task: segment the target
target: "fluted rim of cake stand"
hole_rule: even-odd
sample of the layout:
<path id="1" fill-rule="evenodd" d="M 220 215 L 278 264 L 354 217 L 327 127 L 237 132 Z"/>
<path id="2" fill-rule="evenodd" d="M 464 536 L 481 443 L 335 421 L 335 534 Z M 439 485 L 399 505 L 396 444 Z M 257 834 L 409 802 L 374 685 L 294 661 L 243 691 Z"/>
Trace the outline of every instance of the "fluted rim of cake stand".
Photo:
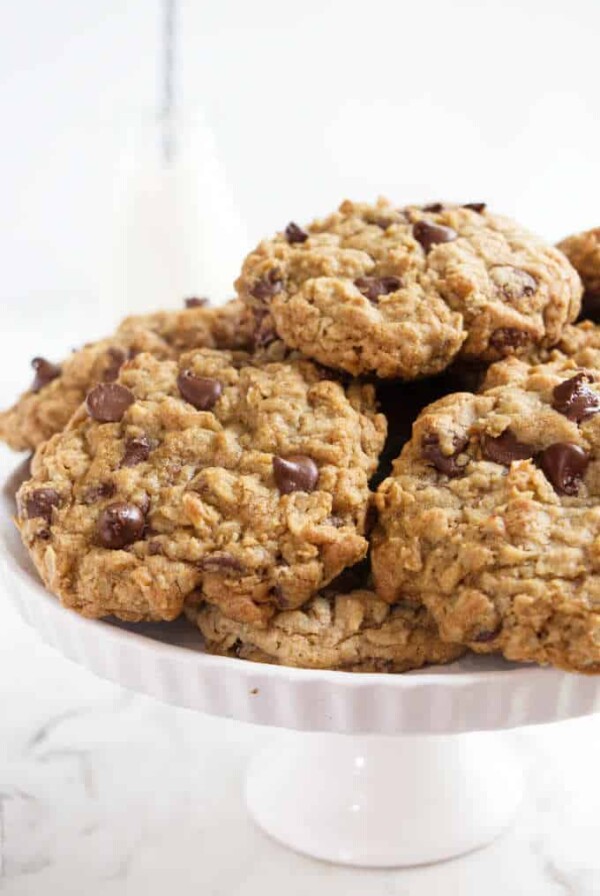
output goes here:
<path id="1" fill-rule="evenodd" d="M 294 668 L 213 655 L 202 650 L 200 634 L 187 622 L 133 625 L 111 621 L 86 619 L 65 608 L 42 587 L 12 522 L 14 488 L 22 473 L 21 467 L 9 479 L 1 497 L 0 554 L 6 589 L 23 618 L 63 654 L 104 677 L 174 704 L 256 723 L 316 731 L 392 734 L 436 734 L 505 728 L 555 721 L 600 711 L 600 680 L 536 666 L 510 664 L 498 658 L 469 656 L 448 666 L 432 667 L 403 674 L 369 673 Z M 183 643 L 166 642 L 167 638 L 180 637 Z"/>

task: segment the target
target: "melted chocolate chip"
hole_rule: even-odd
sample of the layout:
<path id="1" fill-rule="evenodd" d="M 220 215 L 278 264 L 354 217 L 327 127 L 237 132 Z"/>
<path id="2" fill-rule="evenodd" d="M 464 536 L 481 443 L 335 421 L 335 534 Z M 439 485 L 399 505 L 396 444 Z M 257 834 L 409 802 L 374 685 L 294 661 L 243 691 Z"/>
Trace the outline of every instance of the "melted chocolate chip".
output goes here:
<path id="1" fill-rule="evenodd" d="M 482 451 L 485 458 L 501 465 L 509 466 L 514 461 L 527 459 L 532 457 L 535 453 L 534 449 L 527 445 L 518 441 L 515 435 L 510 429 L 505 429 L 498 437 L 494 437 L 488 434 L 484 434 L 482 438 Z"/>
<path id="2" fill-rule="evenodd" d="M 244 564 L 230 553 L 223 551 L 217 551 L 203 558 L 200 565 L 205 572 L 213 572 L 231 574 L 240 574 L 244 572 L 245 568 Z"/>
<path id="3" fill-rule="evenodd" d="M 198 376 L 194 374 L 189 370 L 183 370 L 179 375 L 177 379 L 177 384 L 182 397 L 197 409 L 206 411 L 211 409 L 216 403 L 223 391 L 223 387 L 221 383 L 214 379 Z"/>
<path id="4" fill-rule="evenodd" d="M 123 456 L 120 465 L 121 468 L 126 467 L 131 467 L 147 460 L 151 450 L 150 442 L 146 436 L 142 436 L 131 438 L 127 440 Z"/>
<path id="5" fill-rule="evenodd" d="M 34 380 L 30 388 L 34 392 L 38 392 L 45 386 L 55 379 L 61 374 L 61 370 L 60 366 L 54 364 L 41 357 L 36 357 L 32 360 L 31 364 L 35 372 Z"/>
<path id="6" fill-rule="evenodd" d="M 423 206 L 422 209 L 424 212 L 438 213 L 442 211 L 444 207 L 442 203 L 438 202 L 437 203 L 433 203 Z"/>
<path id="7" fill-rule="evenodd" d="M 309 234 L 296 224 L 294 222 L 290 222 L 285 229 L 285 236 L 289 244 L 300 243 L 304 243 L 309 238 Z"/>
<path id="8" fill-rule="evenodd" d="M 305 455 L 290 455 L 286 457 L 273 456 L 273 469 L 275 482 L 281 494 L 287 494 L 296 491 L 312 492 L 316 487 L 319 476 L 318 468 L 313 459 Z"/>
<path id="9" fill-rule="evenodd" d="M 530 340 L 529 334 L 520 329 L 509 327 L 495 329 L 490 338 L 490 345 L 497 351 L 503 354 L 509 354 L 511 350 L 525 346 Z"/>
<path id="10" fill-rule="evenodd" d="M 88 487 L 82 494 L 81 499 L 83 503 L 88 505 L 102 499 L 113 497 L 116 492 L 116 487 L 114 483 L 110 482 L 104 482 Z"/>
<path id="11" fill-rule="evenodd" d="M 464 208 L 469 209 L 478 213 L 481 214 L 485 211 L 486 207 L 486 203 L 480 202 L 474 203 L 467 203 L 462 206 Z"/>
<path id="12" fill-rule="evenodd" d="M 457 459 L 460 454 L 467 445 L 469 440 L 466 437 L 462 438 L 455 436 L 453 442 L 456 450 L 450 455 L 447 455 L 442 452 L 438 435 L 434 433 L 424 436 L 421 447 L 421 451 L 423 458 L 431 462 L 436 469 L 450 478 L 454 478 L 461 475 L 464 471 L 465 467 L 458 464 Z"/>
<path id="13" fill-rule="evenodd" d="M 26 496 L 25 501 L 25 511 L 28 519 L 43 518 L 49 523 L 52 521 L 52 509 L 59 506 L 61 502 L 60 494 L 54 489 L 50 488 L 41 488 L 33 491 Z"/>
<path id="14" fill-rule="evenodd" d="M 359 291 L 372 303 L 376 303 L 379 296 L 389 294 L 401 288 L 402 282 L 397 276 L 385 276 L 380 278 L 374 277 L 360 277 L 355 280 L 354 284 Z"/>
<path id="15" fill-rule="evenodd" d="M 86 400 L 86 408 L 90 416 L 98 422 L 117 422 L 121 420 L 126 411 L 135 400 L 135 396 L 128 388 L 116 383 L 104 383 L 96 385 L 88 394 Z"/>
<path id="16" fill-rule="evenodd" d="M 580 422 L 600 411 L 600 400 L 598 395 L 587 385 L 594 380 L 589 374 L 581 373 L 554 387 L 552 407 L 570 420 Z"/>
<path id="17" fill-rule="evenodd" d="M 187 309 L 199 307 L 207 307 L 210 303 L 210 299 L 203 297 L 191 297 L 185 299 L 185 306 Z"/>
<path id="18" fill-rule="evenodd" d="M 145 526 L 145 516 L 138 506 L 124 502 L 116 502 L 106 507 L 101 513 L 97 522 L 96 530 L 99 541 L 102 547 L 113 550 L 121 549 L 136 542 L 142 537 Z"/>
<path id="19" fill-rule="evenodd" d="M 538 285 L 536 279 L 527 272 L 519 268 L 508 265 L 498 265 L 490 268 L 490 277 L 496 288 L 507 301 L 515 301 L 521 298 L 530 296 L 536 293 Z"/>
<path id="20" fill-rule="evenodd" d="M 109 362 L 104 372 L 103 377 L 104 382 L 114 382 L 117 378 L 121 368 L 129 357 L 129 353 L 123 349 L 118 347 L 112 347 L 108 349 L 107 353 L 109 357 Z"/>
<path id="21" fill-rule="evenodd" d="M 580 483 L 589 463 L 589 456 L 582 448 L 575 444 L 558 442 L 549 446 L 541 453 L 539 459 L 542 470 L 557 492 L 569 495 L 575 495 L 578 491 Z"/>
<path id="22" fill-rule="evenodd" d="M 413 236 L 420 244 L 426 253 L 430 251 L 433 246 L 439 243 L 443 243 L 456 240 L 458 236 L 457 232 L 451 228 L 441 225 L 434 224 L 424 220 L 420 220 L 413 225 Z"/>
<path id="23" fill-rule="evenodd" d="M 268 301 L 283 289 L 283 285 L 279 271 L 273 268 L 266 277 L 256 282 L 250 292 L 253 297 L 261 301 Z"/>

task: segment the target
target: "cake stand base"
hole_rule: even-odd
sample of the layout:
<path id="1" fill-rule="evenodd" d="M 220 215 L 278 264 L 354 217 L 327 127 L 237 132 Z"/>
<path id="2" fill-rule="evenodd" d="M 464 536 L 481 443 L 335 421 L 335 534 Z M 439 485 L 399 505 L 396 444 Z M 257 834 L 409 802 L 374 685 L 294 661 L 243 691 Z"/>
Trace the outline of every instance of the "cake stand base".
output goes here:
<path id="1" fill-rule="evenodd" d="M 246 785 L 246 800 L 251 817 L 269 836 L 300 853 L 339 864 L 368 867 L 399 867 L 435 862 L 463 854 L 491 842 L 510 824 L 518 808 L 523 788 L 522 768 L 510 743 L 510 735 L 482 733 L 437 737 L 389 737 L 294 733 L 259 751 L 250 763 Z"/>

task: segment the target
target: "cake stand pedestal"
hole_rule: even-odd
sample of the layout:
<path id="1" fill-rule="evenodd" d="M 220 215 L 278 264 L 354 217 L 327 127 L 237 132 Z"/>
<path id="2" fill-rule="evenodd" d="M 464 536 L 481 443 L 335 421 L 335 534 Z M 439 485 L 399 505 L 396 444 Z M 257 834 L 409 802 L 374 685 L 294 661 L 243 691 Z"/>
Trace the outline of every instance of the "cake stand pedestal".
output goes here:
<path id="1" fill-rule="evenodd" d="M 273 742 L 251 760 L 246 785 L 246 800 L 252 818 L 267 834 L 292 849 L 331 862 L 368 867 L 393 867 L 434 862 L 456 856 L 491 842 L 512 822 L 522 795 L 522 772 L 506 735 L 481 733 L 456 736 L 394 737 L 323 735 L 300 735 Z"/>
<path id="2" fill-rule="evenodd" d="M 535 667 L 511 665 L 497 657 L 467 656 L 453 664 L 398 676 L 295 669 L 205 654 L 197 631 L 182 619 L 174 623 L 137 625 L 84 619 L 62 607 L 41 585 L 12 523 L 15 490 L 24 472 L 20 467 L 0 495 L 0 572 L 4 594 L 13 601 L 23 618 L 60 652 L 102 677 L 161 700 L 203 712 L 291 731 L 282 733 L 250 762 L 246 786 L 247 805 L 253 818 L 271 837 L 298 851 L 322 859 L 351 865 L 389 867 L 434 862 L 455 856 L 490 842 L 508 825 L 516 812 L 522 791 L 522 774 L 505 729 L 568 719 L 600 711 L 600 679 Z"/>

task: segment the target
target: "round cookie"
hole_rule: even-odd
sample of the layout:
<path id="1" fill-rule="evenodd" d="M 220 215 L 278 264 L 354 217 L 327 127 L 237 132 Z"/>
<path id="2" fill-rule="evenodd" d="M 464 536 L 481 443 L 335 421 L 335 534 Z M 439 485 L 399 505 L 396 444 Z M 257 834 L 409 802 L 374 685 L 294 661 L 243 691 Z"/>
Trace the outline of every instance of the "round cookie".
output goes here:
<path id="1" fill-rule="evenodd" d="M 397 209 L 383 199 L 374 205 L 343 202 L 338 212 L 303 229 L 292 224 L 272 239 L 264 241 L 246 259 L 235 287 L 254 310 L 265 342 L 276 333 L 290 346 L 321 362 L 354 374 L 375 374 L 383 378 L 412 379 L 436 373 L 446 368 L 456 356 L 469 360 L 497 360 L 509 354 L 523 352 L 533 344 L 551 345 L 559 339 L 563 327 L 579 314 L 581 283 L 563 254 L 507 219 L 488 213 L 483 203 L 460 206 L 438 204 Z"/>
<path id="2" fill-rule="evenodd" d="M 480 391 L 508 384 L 521 384 L 527 381 L 531 374 L 530 368 L 551 363 L 556 369 L 584 368 L 600 371 L 600 327 L 590 321 L 583 321 L 578 324 L 568 326 L 556 346 L 549 350 L 535 349 L 522 358 L 509 358 L 491 365 L 484 376 Z"/>
<path id="3" fill-rule="evenodd" d="M 122 363 L 134 354 L 148 352 L 161 359 L 175 358 L 180 351 L 198 347 L 245 348 L 251 344 L 254 323 L 239 299 L 220 307 L 191 306 L 185 310 L 130 317 L 123 321 L 113 336 L 88 345 L 72 354 L 60 366 L 36 357 L 32 363 L 35 373 L 33 384 L 10 409 L 0 413 L 0 439 L 17 451 L 32 450 L 55 433 L 63 429 L 94 383 L 115 380 Z"/>
<path id="4" fill-rule="evenodd" d="M 236 656 L 242 659 L 297 667 L 367 672 L 403 672 L 430 664 L 450 663 L 465 652 L 461 646 L 443 642 L 430 615 L 424 607 L 399 604 L 390 606 L 370 590 L 363 589 L 344 594 L 314 596 L 303 608 L 278 612 L 265 627 L 241 623 L 230 619 L 216 606 L 188 603 L 184 610 L 190 621 L 198 627 L 210 652 Z"/>
<path id="5" fill-rule="evenodd" d="M 127 620 L 174 619 L 191 590 L 220 606 L 230 616 L 249 623 L 265 622 L 276 609 L 299 606 L 346 567 L 366 556 L 365 520 L 370 500 L 368 485 L 385 437 L 385 420 L 375 412 L 374 387 L 354 383 L 348 387 L 323 379 L 322 372 L 309 361 L 257 364 L 247 354 L 204 349 L 183 355 L 177 361 L 161 361 L 145 353 L 123 364 L 117 383 L 97 384 L 64 430 L 42 445 L 33 459 L 32 478 L 18 491 L 18 526 L 44 583 L 64 604 L 91 618 L 112 614 Z"/>
<path id="6" fill-rule="evenodd" d="M 565 669 L 600 673 L 600 378 L 571 368 L 563 372 L 550 364 L 539 368 L 523 386 L 501 386 L 479 395 L 453 394 L 429 407 L 414 425 L 412 438 L 396 462 L 392 476 L 382 484 L 375 499 L 380 519 L 372 537 L 372 564 L 377 593 L 391 604 L 401 598 L 424 602 L 433 615 L 444 639 L 465 644 L 478 652 L 502 651 L 508 659 L 552 664 Z"/>
<path id="7" fill-rule="evenodd" d="M 583 315 L 600 321 L 600 228 L 595 228 L 568 237 L 558 243 L 558 247 L 569 259 L 571 263 L 580 275 L 584 288 L 582 307 Z"/>

